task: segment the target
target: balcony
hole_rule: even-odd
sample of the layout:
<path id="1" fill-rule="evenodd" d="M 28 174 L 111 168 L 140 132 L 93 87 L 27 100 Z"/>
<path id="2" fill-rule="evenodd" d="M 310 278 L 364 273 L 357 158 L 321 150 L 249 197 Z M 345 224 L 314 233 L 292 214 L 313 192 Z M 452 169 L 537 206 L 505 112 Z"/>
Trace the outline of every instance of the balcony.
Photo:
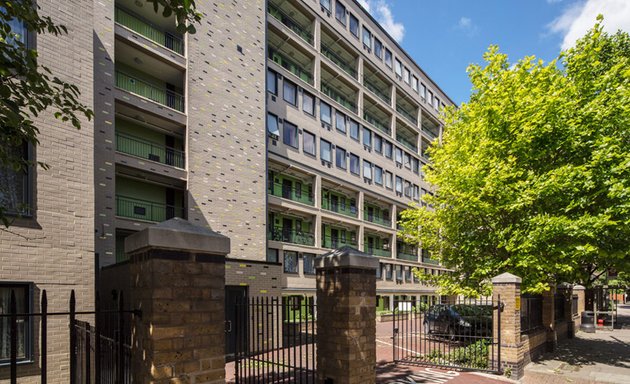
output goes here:
<path id="1" fill-rule="evenodd" d="M 390 134 L 390 129 L 388 124 L 369 112 L 365 111 L 364 114 L 364 120 L 366 121 L 373 126 L 383 132 L 387 134 Z"/>
<path id="2" fill-rule="evenodd" d="M 371 99 L 367 97 L 368 93 L 364 93 L 363 106 L 363 119 L 368 123 L 380 131 L 388 135 L 392 134 L 391 133 L 391 114 L 384 109 Z"/>
<path id="3" fill-rule="evenodd" d="M 391 250 L 387 249 L 383 249 L 375 247 L 370 247 L 366 246 L 364 252 L 370 254 L 374 256 L 381 257 L 391 258 Z"/>
<path id="4" fill-rule="evenodd" d="M 116 132 L 116 150 L 119 152 L 149 160 L 183 169 L 185 168 L 185 161 L 184 152 L 131 135 L 124 133 Z"/>
<path id="5" fill-rule="evenodd" d="M 388 105 L 392 104 L 391 103 L 391 96 L 387 93 L 383 91 L 379 87 L 376 83 L 371 81 L 364 77 L 364 81 L 363 82 L 366 88 L 371 92 L 378 97 Z"/>
<path id="6" fill-rule="evenodd" d="M 396 107 L 396 111 L 400 114 L 407 120 L 414 125 L 417 125 L 417 117 L 412 114 L 413 113 L 409 111 L 402 107 L 398 105 Z"/>
<path id="7" fill-rule="evenodd" d="M 391 228 L 391 219 L 390 217 L 386 217 L 382 215 L 372 213 L 371 215 L 367 209 L 368 208 L 364 209 L 364 220 L 384 227 Z"/>
<path id="8" fill-rule="evenodd" d="M 268 4 L 268 13 L 288 28 L 294 32 L 308 44 L 313 45 L 313 35 L 310 29 L 309 25 L 313 22 L 307 18 L 301 11 L 296 9 L 291 3 L 282 3 L 282 6 L 277 5 L 270 1 Z M 292 16 L 282 10 L 281 7 L 285 9 L 291 9 Z M 301 21 L 296 20 L 298 17 L 304 20 Z"/>
<path id="9" fill-rule="evenodd" d="M 414 130 L 399 122 L 397 122 L 396 133 L 396 139 L 401 145 L 410 150 L 415 154 L 419 153 L 418 152 L 418 144 L 417 146 L 418 138 L 418 134 Z"/>
<path id="10" fill-rule="evenodd" d="M 439 137 L 439 124 L 431 119 L 427 116 L 423 114 L 421 128 L 424 133 L 432 139 L 435 139 Z"/>
<path id="11" fill-rule="evenodd" d="M 117 6 L 115 9 L 115 22 L 127 28 L 168 49 L 181 55 L 184 55 L 184 44 L 183 39 L 159 28 L 143 18 L 127 10 Z"/>
<path id="12" fill-rule="evenodd" d="M 284 32 L 269 24 L 267 34 L 268 58 L 300 79 L 308 84 L 313 85 L 314 80 L 312 75 L 314 59 L 311 54 L 302 50 L 299 45 L 296 45 L 288 36 L 284 35 Z"/>
<path id="13" fill-rule="evenodd" d="M 322 195 L 321 208 L 325 210 L 334 212 L 343 215 L 350 217 L 356 218 L 358 213 L 356 205 L 356 200 L 345 195 L 328 189 L 322 189 Z"/>
<path id="14" fill-rule="evenodd" d="M 431 143 L 427 140 L 423 138 L 421 141 L 421 152 L 420 154 L 423 159 L 428 162 L 430 161 L 430 157 L 428 153 L 428 151 L 431 145 Z"/>
<path id="15" fill-rule="evenodd" d="M 334 52 L 332 47 L 325 45 L 323 42 L 321 45 L 321 50 L 322 54 L 330 60 L 341 69 L 352 77 L 356 79 L 357 77 L 357 71 L 353 63 L 348 60 L 344 60 L 341 56 Z"/>
<path id="16" fill-rule="evenodd" d="M 302 187 L 298 188 L 291 185 L 273 182 L 268 185 L 268 193 L 273 196 L 275 196 L 293 201 L 300 203 L 305 204 L 312 206 L 314 205 L 314 201 L 312 193 L 306 193 L 302 191 Z"/>
<path id="17" fill-rule="evenodd" d="M 408 245 L 400 243 L 398 243 L 397 248 L 397 253 L 396 258 L 398 259 L 412 261 L 417 261 L 418 259 L 417 253 L 417 249 Z"/>
<path id="18" fill-rule="evenodd" d="M 116 87 L 148 99 L 165 106 L 184 113 L 184 96 L 181 94 L 169 89 L 152 84 L 139 78 L 118 70 L 116 70 Z"/>
<path id="19" fill-rule="evenodd" d="M 325 85 L 322 81 L 321 86 L 321 91 L 336 102 L 352 112 L 357 113 L 357 106 L 355 102 L 351 100 L 340 92 L 339 92 L 337 87 L 331 87 L 326 84 Z"/>
<path id="20" fill-rule="evenodd" d="M 184 211 L 183 207 L 154 202 L 116 194 L 116 215 L 120 217 L 153 222 L 161 222 L 176 217 L 184 218 Z"/>
<path id="21" fill-rule="evenodd" d="M 270 227 L 267 233 L 267 239 L 273 241 L 277 241 L 295 244 L 299 245 L 314 246 L 314 235 L 311 233 L 300 231 L 284 227 Z"/>
<path id="22" fill-rule="evenodd" d="M 399 89 L 397 89 L 396 96 L 396 108 L 397 112 L 401 115 L 414 126 L 417 126 L 418 122 L 418 116 L 419 106 L 402 91 Z"/>
<path id="23" fill-rule="evenodd" d="M 322 248 L 336 249 L 340 248 L 344 246 L 350 246 L 356 249 L 357 245 L 356 237 L 355 240 L 347 236 L 345 238 L 341 237 L 337 237 L 328 235 L 324 235 L 322 238 Z"/>

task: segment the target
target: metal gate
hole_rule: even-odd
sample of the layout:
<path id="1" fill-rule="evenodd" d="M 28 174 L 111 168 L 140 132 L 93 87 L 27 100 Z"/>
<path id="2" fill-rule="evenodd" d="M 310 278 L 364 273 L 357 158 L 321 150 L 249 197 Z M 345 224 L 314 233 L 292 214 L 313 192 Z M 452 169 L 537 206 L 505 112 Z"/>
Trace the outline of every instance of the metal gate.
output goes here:
<path id="1" fill-rule="evenodd" d="M 296 296 L 278 297 L 236 298 L 233 303 L 228 303 L 228 310 L 234 311 L 234 324 L 229 325 L 235 333 L 234 376 L 234 383 L 315 383 L 316 361 L 316 306 L 312 297 Z"/>
<path id="2" fill-rule="evenodd" d="M 411 363 L 434 366 L 496 372 L 500 371 L 500 309 L 500 297 L 497 302 L 487 299 L 459 299 L 452 303 L 429 306 L 417 301 L 398 301 L 393 314 L 393 358 L 395 362 Z"/>

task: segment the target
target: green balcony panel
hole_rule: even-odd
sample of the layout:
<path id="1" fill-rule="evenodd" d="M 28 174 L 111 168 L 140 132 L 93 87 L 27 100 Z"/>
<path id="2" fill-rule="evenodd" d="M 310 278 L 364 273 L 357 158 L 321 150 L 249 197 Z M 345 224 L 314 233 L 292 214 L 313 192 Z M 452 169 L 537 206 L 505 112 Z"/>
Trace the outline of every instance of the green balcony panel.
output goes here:
<path id="1" fill-rule="evenodd" d="M 330 236 L 322 236 L 322 247 L 324 248 L 337 249 L 344 246 L 348 246 L 356 248 L 357 247 L 357 243 L 356 239 L 352 239 L 347 236 L 344 237 L 340 236 L 336 237 Z"/>
<path id="2" fill-rule="evenodd" d="M 154 42 L 181 55 L 184 53 L 184 44 L 181 38 L 160 29 L 141 17 L 127 10 L 117 7 L 115 9 L 115 22 L 128 28 Z"/>
<path id="3" fill-rule="evenodd" d="M 322 43 L 321 46 L 321 53 L 329 59 L 344 71 L 357 80 L 357 71 L 354 66 L 354 65 L 345 60 L 335 53 L 332 48 Z"/>
<path id="4" fill-rule="evenodd" d="M 176 217 L 182 218 L 184 215 L 184 208 L 135 198 L 126 196 L 116 195 L 116 216 L 154 222 L 161 222 Z"/>
<path id="5" fill-rule="evenodd" d="M 369 211 L 366 209 L 364 209 L 364 220 L 369 222 L 372 223 L 386 227 L 391 228 L 391 219 L 388 217 L 383 217 L 382 215 L 376 214 L 369 214 Z"/>
<path id="6" fill-rule="evenodd" d="M 160 87 L 149 83 L 136 77 L 117 70 L 116 73 L 116 86 L 119 88 L 149 99 L 163 105 L 181 112 L 184 112 L 184 96 L 174 91 L 170 90 L 165 87 Z"/>
<path id="7" fill-rule="evenodd" d="M 277 6 L 270 2 L 268 4 L 268 10 L 269 14 L 279 21 L 294 32 L 310 45 L 313 45 L 313 36 L 308 27 L 300 23 L 283 11 Z"/>
<path id="8" fill-rule="evenodd" d="M 314 205 L 314 201 L 312 193 L 312 189 L 310 185 L 304 186 L 298 188 L 292 185 L 283 184 L 274 182 L 274 183 L 268 186 L 268 193 L 271 195 L 283 198 L 297 202 L 313 206 Z M 309 194 L 309 190 L 311 191 Z"/>
<path id="9" fill-rule="evenodd" d="M 314 236 L 312 233 L 300 231 L 297 231 L 293 229 L 280 227 L 271 227 L 267 233 L 267 240 L 278 241 L 301 245 L 314 246 Z"/>
<path id="10" fill-rule="evenodd" d="M 295 75 L 302 80 L 309 84 L 313 85 L 313 76 L 307 71 L 302 66 L 291 59 L 284 53 L 270 46 L 268 48 L 268 57 L 277 64 L 286 69 Z"/>
<path id="11" fill-rule="evenodd" d="M 116 135 L 116 150 L 119 152 L 168 165 L 183 169 L 185 165 L 184 153 L 181 151 L 128 134 L 117 132 Z"/>
<path id="12" fill-rule="evenodd" d="M 396 258 L 399 259 L 411 261 L 417 261 L 418 259 L 417 252 L 415 249 L 406 247 L 402 247 L 398 246 Z"/>
<path id="13" fill-rule="evenodd" d="M 385 257 L 390 258 L 391 256 L 391 250 L 388 250 L 380 248 L 373 247 L 373 248 L 366 247 L 365 249 L 365 253 L 371 254 L 371 255 L 379 257 Z"/>
<path id="14" fill-rule="evenodd" d="M 357 217 L 357 212 L 356 203 L 351 203 L 355 200 L 337 195 L 330 194 L 325 197 L 326 193 L 322 193 L 322 209 L 330 211 L 351 217 Z"/>

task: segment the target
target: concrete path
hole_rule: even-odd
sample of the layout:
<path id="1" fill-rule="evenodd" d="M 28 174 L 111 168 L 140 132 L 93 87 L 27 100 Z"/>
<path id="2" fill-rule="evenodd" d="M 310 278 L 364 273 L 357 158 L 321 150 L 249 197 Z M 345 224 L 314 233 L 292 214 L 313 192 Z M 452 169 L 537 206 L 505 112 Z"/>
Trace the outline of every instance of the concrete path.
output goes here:
<path id="1" fill-rule="evenodd" d="M 528 384 L 567 384 L 607 383 L 630 384 L 630 304 L 618 306 L 619 321 L 621 328 L 610 331 L 598 331 L 594 333 L 578 332 L 574 339 L 564 341 L 559 344 L 558 350 L 551 354 L 546 354 L 541 360 L 529 364 L 525 369 L 525 375 L 521 383 Z"/>

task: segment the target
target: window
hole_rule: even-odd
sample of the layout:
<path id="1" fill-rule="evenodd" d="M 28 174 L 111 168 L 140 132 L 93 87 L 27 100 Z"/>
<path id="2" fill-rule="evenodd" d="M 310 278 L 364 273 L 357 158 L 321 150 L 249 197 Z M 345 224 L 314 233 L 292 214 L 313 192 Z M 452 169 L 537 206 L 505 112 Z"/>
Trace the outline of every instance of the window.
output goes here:
<path id="1" fill-rule="evenodd" d="M 420 94 L 421 98 L 426 100 L 426 86 L 423 84 L 421 84 L 420 89 Z"/>
<path id="2" fill-rule="evenodd" d="M 346 116 L 338 111 L 336 111 L 336 129 L 340 132 L 342 132 L 345 136 L 346 132 Z"/>
<path id="3" fill-rule="evenodd" d="M 267 118 L 267 130 L 269 135 L 276 139 L 280 138 L 279 137 L 279 131 L 278 118 L 275 114 L 268 113 Z"/>
<path id="4" fill-rule="evenodd" d="M 365 179 L 372 180 L 372 165 L 370 162 L 363 160 L 363 176 Z"/>
<path id="5" fill-rule="evenodd" d="M 393 272 L 392 267 L 394 267 L 390 264 L 388 264 L 384 267 L 386 267 L 386 280 L 392 280 L 393 278 Z"/>
<path id="6" fill-rule="evenodd" d="M 360 157 L 353 154 L 350 154 L 350 172 L 356 175 L 360 175 Z"/>
<path id="7" fill-rule="evenodd" d="M 380 153 L 382 153 L 382 139 L 380 135 L 374 134 L 374 148 L 375 152 Z"/>
<path id="8" fill-rule="evenodd" d="M 335 10 L 335 18 L 345 26 L 346 24 L 346 10 L 345 6 L 338 1 L 336 1 Z"/>
<path id="9" fill-rule="evenodd" d="M 403 70 L 403 79 L 405 83 L 409 84 L 410 82 L 410 72 L 408 68 L 406 67 L 404 67 Z"/>
<path id="10" fill-rule="evenodd" d="M 294 148 L 299 148 L 298 141 L 298 133 L 297 126 L 293 124 L 288 122 L 285 120 L 283 124 L 283 140 L 284 144 L 288 145 Z"/>
<path id="11" fill-rule="evenodd" d="M 409 198 L 411 198 L 413 192 L 412 185 L 409 181 L 405 181 L 404 184 L 404 195 Z"/>
<path id="12" fill-rule="evenodd" d="M 402 64 L 400 60 L 396 59 L 395 60 L 395 72 L 397 76 L 402 77 Z"/>
<path id="13" fill-rule="evenodd" d="M 331 0 L 320 0 L 320 5 L 328 12 L 332 11 L 331 10 Z"/>
<path id="14" fill-rule="evenodd" d="M 388 141 L 384 141 L 384 154 L 387 158 L 392 159 L 393 155 L 393 147 L 392 143 Z"/>
<path id="15" fill-rule="evenodd" d="M 414 74 L 412 77 L 412 83 L 411 81 L 412 88 L 417 94 L 418 90 L 418 79 Z"/>
<path id="16" fill-rule="evenodd" d="M 433 105 L 436 110 L 438 110 L 439 109 L 440 101 L 438 97 L 436 97 L 435 96 Z"/>
<path id="17" fill-rule="evenodd" d="M 332 162 L 331 147 L 331 143 L 325 140 L 321 139 L 320 140 L 320 156 L 321 160 L 326 161 L 330 163 Z"/>
<path id="18" fill-rule="evenodd" d="M 298 256 L 297 252 L 293 251 L 284 251 L 284 262 L 283 264 L 284 268 L 284 272 L 289 273 L 298 273 Z"/>
<path id="19" fill-rule="evenodd" d="M 401 177 L 397 176 L 396 175 L 395 182 L 396 180 L 395 188 L 396 192 L 400 194 L 404 193 L 403 192 L 403 180 Z"/>
<path id="20" fill-rule="evenodd" d="M 402 165 L 402 153 L 403 153 L 401 149 L 397 147 L 395 149 L 395 162 Z"/>
<path id="21" fill-rule="evenodd" d="M 350 137 L 355 140 L 358 141 L 359 141 L 359 132 L 360 128 L 358 123 L 356 121 L 352 120 L 351 119 L 349 123 L 350 127 Z"/>
<path id="22" fill-rule="evenodd" d="M 276 72 L 273 71 L 269 69 L 267 72 L 267 91 L 275 95 L 277 95 L 278 88 L 277 90 L 278 83 L 277 76 Z"/>
<path id="23" fill-rule="evenodd" d="M 412 282 L 411 268 L 409 266 L 405 266 L 404 268 L 405 281 L 409 283 Z"/>
<path id="24" fill-rule="evenodd" d="M 279 263 L 279 259 L 278 257 L 279 251 L 278 249 L 268 248 L 267 250 L 266 261 L 269 262 Z"/>
<path id="25" fill-rule="evenodd" d="M 412 171 L 417 174 L 419 174 L 419 160 L 415 158 L 412 158 Z"/>
<path id="26" fill-rule="evenodd" d="M 376 278 L 377 280 L 381 280 L 382 278 L 382 270 L 383 266 L 381 263 L 376 269 Z M 380 296 L 377 296 L 377 307 L 378 305 L 380 300 Z"/>
<path id="27" fill-rule="evenodd" d="M 283 99 L 287 102 L 295 106 L 297 106 L 297 86 L 289 81 L 285 80 L 284 82 L 283 93 Z"/>
<path id="28" fill-rule="evenodd" d="M 17 214 L 25 216 L 31 215 L 32 197 L 32 170 L 28 167 L 22 171 L 17 171 L 12 168 L 8 167 L 0 167 L 0 206 L 4 206 L 6 214 L 13 215 Z M 32 159 L 32 155 L 29 144 L 25 142 L 21 146 L 17 146 L 11 149 L 7 149 L 7 152 L 12 152 L 17 157 L 21 157 L 26 160 Z"/>
<path id="29" fill-rule="evenodd" d="M 372 132 L 368 129 L 364 127 L 363 130 L 363 145 L 369 148 L 371 148 L 372 142 Z"/>
<path id="30" fill-rule="evenodd" d="M 357 17 L 355 17 L 351 12 L 349 15 L 349 27 L 350 31 L 354 36 L 358 38 L 359 36 L 359 21 Z"/>
<path id="31" fill-rule="evenodd" d="M 374 180 L 377 185 L 383 185 L 383 170 L 382 168 L 378 166 L 374 166 Z"/>
<path id="32" fill-rule="evenodd" d="M 427 99 L 427 103 L 428 101 L 429 105 L 432 105 L 433 103 L 433 93 L 430 91 L 428 91 Z"/>
<path id="33" fill-rule="evenodd" d="M 315 100 L 314 96 L 306 92 L 303 92 L 302 104 L 302 108 L 304 112 L 312 116 L 314 116 L 315 110 Z"/>
<path id="34" fill-rule="evenodd" d="M 393 174 L 391 172 L 387 171 L 385 173 L 385 184 L 386 188 L 391 189 L 392 189 L 393 178 Z"/>
<path id="35" fill-rule="evenodd" d="M 387 66 L 391 69 L 392 67 L 392 53 L 389 49 L 385 48 L 384 51 L 384 61 Z"/>
<path id="36" fill-rule="evenodd" d="M 403 280 L 403 266 L 401 265 L 397 265 L 396 268 L 396 280 L 402 282 Z"/>
<path id="37" fill-rule="evenodd" d="M 346 152 L 343 148 L 337 147 L 336 148 L 336 157 L 335 155 L 336 161 L 336 167 L 341 169 L 346 170 L 347 167 Z"/>
<path id="38" fill-rule="evenodd" d="M 10 306 L 11 291 L 15 292 L 16 308 L 17 313 L 32 313 L 32 285 L 29 283 L 0 283 L 0 313 L 9 314 Z M 32 360 L 33 341 L 32 328 L 32 316 L 17 317 L 17 357 L 18 361 L 27 361 Z M 0 318 L 0 335 L 2 342 L 0 345 L 0 363 L 9 363 L 10 356 L 10 320 L 7 316 Z"/>
<path id="39" fill-rule="evenodd" d="M 316 156 L 316 142 L 315 135 L 309 132 L 305 131 L 303 131 L 303 149 L 304 153 L 314 156 Z"/>
<path id="40" fill-rule="evenodd" d="M 417 201 L 419 201 L 420 195 L 420 190 L 419 186 L 414 184 L 413 187 L 413 199 Z"/>
<path id="41" fill-rule="evenodd" d="M 332 125 L 332 113 L 331 106 L 323 102 L 320 102 L 320 118 L 322 122 L 328 124 L 328 125 Z"/>
<path id="42" fill-rule="evenodd" d="M 372 37 L 371 33 L 367 28 L 363 27 L 363 36 L 362 34 L 363 40 L 363 45 L 369 49 L 371 49 L 371 37 Z"/>
<path id="43" fill-rule="evenodd" d="M 315 273 L 315 268 L 314 264 L 316 255 L 311 253 L 304 253 L 303 256 L 303 270 L 305 275 L 314 275 Z"/>
<path id="44" fill-rule="evenodd" d="M 382 59 L 382 55 L 383 47 L 381 42 L 375 36 L 374 41 L 374 53 L 377 58 Z"/>
<path id="45" fill-rule="evenodd" d="M 403 157 L 404 161 L 404 166 L 409 169 L 411 169 L 411 156 L 407 153 L 405 152 Z"/>

